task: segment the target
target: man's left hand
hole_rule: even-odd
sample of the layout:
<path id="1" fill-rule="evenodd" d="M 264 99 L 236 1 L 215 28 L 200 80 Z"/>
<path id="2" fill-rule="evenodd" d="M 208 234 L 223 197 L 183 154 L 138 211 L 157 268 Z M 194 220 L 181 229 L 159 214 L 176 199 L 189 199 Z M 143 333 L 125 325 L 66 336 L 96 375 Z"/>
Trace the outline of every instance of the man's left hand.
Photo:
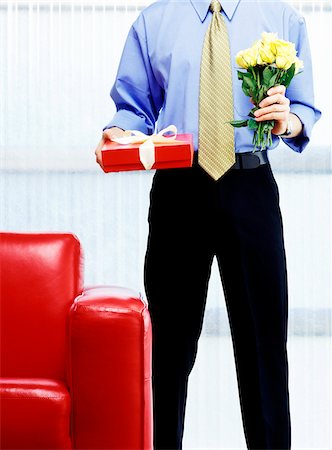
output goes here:
<path id="1" fill-rule="evenodd" d="M 262 100 L 259 106 L 261 108 L 254 113 L 257 122 L 275 120 L 275 125 L 271 132 L 274 134 L 282 134 L 286 132 L 290 113 L 290 103 L 289 99 L 285 96 L 286 86 L 280 85 L 270 89 L 267 93 L 268 97 Z"/>

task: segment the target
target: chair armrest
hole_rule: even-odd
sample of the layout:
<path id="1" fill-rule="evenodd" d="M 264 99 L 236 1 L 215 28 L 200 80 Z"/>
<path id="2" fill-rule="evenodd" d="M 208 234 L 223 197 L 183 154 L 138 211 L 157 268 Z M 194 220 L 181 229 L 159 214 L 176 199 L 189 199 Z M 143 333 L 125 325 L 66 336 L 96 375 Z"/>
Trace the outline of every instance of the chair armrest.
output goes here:
<path id="1" fill-rule="evenodd" d="M 152 450 L 152 398 L 151 375 L 151 345 L 152 337 L 150 317 L 147 307 L 139 295 L 129 289 L 104 286 L 85 289 L 82 294 L 76 298 L 70 310 L 69 321 L 68 379 L 72 400 L 73 409 L 72 418 L 72 427 L 74 448 L 87 449 L 123 449 Z"/>

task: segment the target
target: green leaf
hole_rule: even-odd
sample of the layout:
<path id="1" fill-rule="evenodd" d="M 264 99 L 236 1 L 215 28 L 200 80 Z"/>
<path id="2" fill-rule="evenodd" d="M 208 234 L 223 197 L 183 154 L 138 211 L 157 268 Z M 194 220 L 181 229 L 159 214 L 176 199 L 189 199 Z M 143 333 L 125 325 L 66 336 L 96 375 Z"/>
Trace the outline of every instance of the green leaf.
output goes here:
<path id="1" fill-rule="evenodd" d="M 270 79 L 268 86 L 268 88 L 274 87 L 276 83 L 276 80 L 278 76 L 278 73 L 275 73 Z"/>
<path id="2" fill-rule="evenodd" d="M 255 119 L 250 118 L 248 121 L 248 126 L 249 130 L 257 130 L 258 128 L 258 124 Z"/>
<path id="3" fill-rule="evenodd" d="M 245 73 L 246 72 L 238 71 L 237 70 L 238 75 L 238 79 L 241 80 L 243 80 L 243 76 Z"/>
<path id="4" fill-rule="evenodd" d="M 251 71 L 250 72 L 248 68 L 246 72 L 243 72 L 243 78 L 247 78 L 254 79 L 254 77 Z"/>
<path id="5" fill-rule="evenodd" d="M 254 97 L 256 96 L 257 84 L 254 74 L 251 72 L 246 72 L 238 71 L 238 79 L 243 81 L 242 82 L 242 89 L 245 95 L 250 97 Z"/>
<path id="6" fill-rule="evenodd" d="M 267 91 L 265 86 L 261 86 L 259 90 L 258 89 L 257 98 L 257 104 L 261 104 L 260 103 L 266 96 L 266 91 Z"/>
<path id="7" fill-rule="evenodd" d="M 229 122 L 232 126 L 237 128 L 246 127 L 248 123 L 248 120 L 235 120 L 230 122 Z"/>
<path id="8" fill-rule="evenodd" d="M 245 95 L 247 96 L 251 96 L 250 93 L 251 92 L 249 87 L 244 83 L 242 83 L 242 89 Z"/>
<path id="9" fill-rule="evenodd" d="M 274 74 L 274 72 L 270 66 L 267 66 L 263 71 L 263 82 L 265 86 L 269 86 L 270 81 L 272 77 Z"/>
<path id="10" fill-rule="evenodd" d="M 296 65 L 294 62 L 291 67 L 287 70 L 287 73 L 288 75 L 293 77 L 295 74 Z"/>
<path id="11" fill-rule="evenodd" d="M 295 74 L 295 63 L 293 63 L 291 67 L 286 71 L 284 79 L 282 83 L 281 84 L 285 85 L 286 89 L 289 86 Z"/>
<path id="12" fill-rule="evenodd" d="M 256 99 L 257 95 L 257 89 L 258 89 L 256 81 L 253 79 L 248 77 L 243 79 L 242 88 L 244 92 L 247 96 L 251 97 L 254 99 Z"/>
<path id="13" fill-rule="evenodd" d="M 259 107 L 255 106 L 249 113 L 248 115 L 253 118 L 255 117 L 254 114 L 254 112 L 260 109 Z"/>
<path id="14" fill-rule="evenodd" d="M 257 84 L 252 75 L 253 74 L 248 73 L 243 75 L 243 84 L 246 84 L 251 91 L 255 91 L 257 88 Z"/>

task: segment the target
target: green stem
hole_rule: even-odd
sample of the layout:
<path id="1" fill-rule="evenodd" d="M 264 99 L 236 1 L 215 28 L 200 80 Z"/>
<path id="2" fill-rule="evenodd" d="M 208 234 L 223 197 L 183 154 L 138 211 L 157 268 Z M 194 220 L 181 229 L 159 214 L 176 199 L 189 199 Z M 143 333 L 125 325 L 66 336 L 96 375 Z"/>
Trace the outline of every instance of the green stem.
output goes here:
<path id="1" fill-rule="evenodd" d="M 285 72 L 284 70 L 279 69 L 278 72 L 275 85 L 278 85 L 280 80 L 283 76 Z"/>
<path id="2" fill-rule="evenodd" d="M 257 79 L 255 67 L 251 67 L 250 70 L 251 68 L 251 73 L 252 73 L 255 80 L 256 82 L 257 80 Z"/>
<path id="3" fill-rule="evenodd" d="M 261 81 L 260 77 L 259 68 L 257 71 L 257 84 L 259 90 L 261 86 Z"/>

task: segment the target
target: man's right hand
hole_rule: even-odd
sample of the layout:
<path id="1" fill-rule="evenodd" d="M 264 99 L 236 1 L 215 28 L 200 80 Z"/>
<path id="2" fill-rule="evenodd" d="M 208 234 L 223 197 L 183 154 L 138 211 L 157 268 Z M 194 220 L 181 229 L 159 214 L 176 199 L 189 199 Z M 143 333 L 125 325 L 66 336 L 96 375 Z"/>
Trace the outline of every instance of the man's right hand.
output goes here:
<path id="1" fill-rule="evenodd" d="M 103 169 L 102 162 L 101 150 L 104 145 L 106 141 L 125 136 L 128 133 L 123 130 L 119 128 L 115 127 L 112 128 L 108 129 L 106 129 L 103 133 L 102 138 L 99 143 L 95 151 L 96 159 L 96 161 L 100 166 Z"/>

